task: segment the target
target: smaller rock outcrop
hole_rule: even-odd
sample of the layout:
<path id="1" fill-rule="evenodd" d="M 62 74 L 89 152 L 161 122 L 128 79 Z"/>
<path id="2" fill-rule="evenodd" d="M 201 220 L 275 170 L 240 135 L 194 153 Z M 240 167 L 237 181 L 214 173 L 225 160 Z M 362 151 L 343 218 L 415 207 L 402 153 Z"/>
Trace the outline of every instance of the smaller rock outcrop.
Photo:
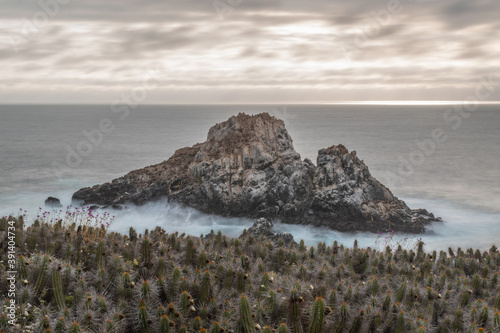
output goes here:
<path id="1" fill-rule="evenodd" d="M 289 233 L 277 233 L 273 232 L 274 224 L 270 219 L 262 218 L 258 218 L 254 223 L 247 231 L 247 234 L 249 234 L 256 238 L 263 236 L 274 241 L 278 241 L 281 239 L 286 245 L 294 241 L 293 235 Z M 242 235 L 240 238 L 244 236 Z"/>
<path id="2" fill-rule="evenodd" d="M 59 199 L 55 197 L 49 196 L 45 201 L 45 205 L 46 207 L 57 208 L 63 207 Z"/>

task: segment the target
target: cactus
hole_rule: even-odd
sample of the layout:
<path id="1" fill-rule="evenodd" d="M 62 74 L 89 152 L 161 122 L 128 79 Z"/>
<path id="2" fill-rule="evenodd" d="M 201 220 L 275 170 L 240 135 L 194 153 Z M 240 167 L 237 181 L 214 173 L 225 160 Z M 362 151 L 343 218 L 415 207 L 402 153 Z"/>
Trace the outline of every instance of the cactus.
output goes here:
<path id="1" fill-rule="evenodd" d="M 303 331 L 301 317 L 301 304 L 303 300 L 299 295 L 297 289 L 293 288 L 290 295 L 288 302 L 288 317 L 291 328 L 292 333 L 302 333 Z"/>
<path id="2" fill-rule="evenodd" d="M 65 308 L 65 297 L 64 297 L 62 285 L 61 278 L 59 271 L 55 268 L 53 268 L 51 273 L 52 287 L 56 303 L 59 309 L 62 310 Z"/>
<path id="3" fill-rule="evenodd" d="M 178 294 L 181 288 L 180 289 L 181 279 L 181 272 L 179 268 L 177 267 L 175 267 L 172 273 L 171 284 L 171 291 L 173 295 L 173 297 L 176 297 Z"/>
<path id="4" fill-rule="evenodd" d="M 39 274 L 35 284 L 35 293 L 36 295 L 40 295 L 44 287 L 45 283 L 47 266 L 48 266 L 49 258 L 46 254 L 43 258 Z"/>
<path id="5" fill-rule="evenodd" d="M 164 315 L 161 316 L 160 321 L 159 329 L 159 333 L 169 333 L 170 331 L 170 322 L 168 316 L 164 314 Z"/>
<path id="6" fill-rule="evenodd" d="M 130 227 L 129 232 L 129 237 L 131 242 L 135 242 L 137 239 L 137 233 L 133 227 Z"/>
<path id="7" fill-rule="evenodd" d="M 395 300 L 397 301 L 395 302 L 402 302 L 405 296 L 406 290 L 406 282 L 402 282 L 400 286 L 397 291 Z"/>
<path id="8" fill-rule="evenodd" d="M 141 305 L 139 309 L 139 323 L 141 331 L 141 333 L 149 333 L 150 331 L 148 314 L 146 309 L 144 305 Z"/>
<path id="9" fill-rule="evenodd" d="M 245 294 L 242 294 L 240 298 L 239 311 L 239 316 L 238 320 L 236 324 L 236 333 L 255 333 L 255 325 L 253 320 L 251 311 L 250 306 Z"/>
<path id="10" fill-rule="evenodd" d="M 146 280 L 144 281 L 143 281 L 140 292 L 141 298 L 145 300 L 149 300 L 151 297 L 151 284 Z"/>
<path id="11" fill-rule="evenodd" d="M 26 263 L 25 259 L 23 255 L 19 255 L 18 260 L 18 276 L 19 280 L 27 279 L 28 275 L 27 269 L 26 267 Z"/>
<path id="12" fill-rule="evenodd" d="M 189 311 L 189 307 L 191 306 L 191 302 L 192 298 L 188 293 L 187 291 L 183 291 L 180 297 L 180 306 L 181 312 L 183 315 L 187 315 Z"/>
<path id="13" fill-rule="evenodd" d="M 96 260 L 96 266 L 98 271 L 104 269 L 105 267 L 105 262 L 104 255 L 105 257 L 104 248 L 104 242 L 100 241 L 97 247 Z"/>
<path id="14" fill-rule="evenodd" d="M 323 300 L 321 297 L 317 297 L 317 298 L 313 305 L 312 316 L 312 322 L 309 331 L 309 333 L 322 333 L 323 331 L 325 315 L 325 305 Z"/>
<path id="15" fill-rule="evenodd" d="M 212 296 L 212 291 L 210 279 L 210 273 L 207 269 L 204 274 L 200 285 L 200 302 L 203 304 L 207 304 Z"/>
<path id="16" fill-rule="evenodd" d="M 195 249 L 193 240 L 190 236 L 190 238 L 188 238 L 186 248 L 185 264 L 189 266 L 190 265 L 191 265 L 193 261 Z"/>
<path id="17" fill-rule="evenodd" d="M 376 332 L 378 329 L 382 324 L 381 316 L 380 312 L 373 316 L 369 326 L 369 331 L 372 332 Z"/>
<path id="18" fill-rule="evenodd" d="M 395 333 L 404 333 L 405 331 L 405 316 L 404 318 L 405 313 L 402 310 L 398 315 L 396 323 Z"/>
<path id="19" fill-rule="evenodd" d="M 212 326 L 210 332 L 211 333 L 221 333 L 225 331 L 221 328 L 221 327 L 219 323 L 220 322 L 215 321 Z M 220 234 L 220 231 L 219 232 Z"/>
<path id="20" fill-rule="evenodd" d="M 500 314 L 497 310 L 494 315 L 493 322 L 493 326 L 495 330 L 500 331 Z"/>
<path id="21" fill-rule="evenodd" d="M 277 332 L 278 333 L 287 333 L 289 332 L 287 327 L 285 323 L 281 323 L 281 324 Z"/>
<path id="22" fill-rule="evenodd" d="M 82 331 L 79 324 L 77 322 L 73 322 L 69 329 L 68 333 L 81 333 Z"/>
<path id="23" fill-rule="evenodd" d="M 204 251 L 200 253 L 198 260 L 198 269 L 205 269 L 206 266 L 209 261 L 207 258 L 207 255 L 205 251 Z"/>
<path id="24" fill-rule="evenodd" d="M 485 327 L 486 324 L 488 320 L 489 316 L 488 312 L 489 310 L 487 306 L 485 306 L 481 312 L 479 316 L 477 323 L 479 327 Z"/>
<path id="25" fill-rule="evenodd" d="M 62 316 L 57 320 L 55 328 L 55 333 L 66 333 L 67 331 L 66 319 Z"/>
<path id="26" fill-rule="evenodd" d="M 194 318 L 192 327 L 195 332 L 199 332 L 201 330 L 202 326 L 202 322 L 200 317 L 198 316 Z"/>
<path id="27" fill-rule="evenodd" d="M 263 333 L 271 333 L 273 332 L 270 327 L 271 326 L 265 326 L 264 331 L 263 329 Z"/>
<path id="28" fill-rule="evenodd" d="M 349 333 L 360 333 L 363 324 L 364 316 L 364 312 L 365 311 L 361 310 L 359 315 L 355 318 L 351 327 L 349 331 Z"/>
<path id="29" fill-rule="evenodd" d="M 152 263 L 151 250 L 151 244 L 148 238 L 146 236 L 143 241 L 141 246 L 142 262 L 143 262 L 145 267 L 151 267 Z"/>
<path id="30" fill-rule="evenodd" d="M 244 293 L 246 290 L 246 281 L 248 278 L 247 274 L 241 271 L 238 271 L 237 276 L 237 289 L 240 293 Z"/>
<path id="31" fill-rule="evenodd" d="M 455 311 L 455 314 L 453 322 L 453 329 L 456 331 L 462 331 L 464 327 L 464 321 L 462 308 L 461 310 L 460 308 Z"/>

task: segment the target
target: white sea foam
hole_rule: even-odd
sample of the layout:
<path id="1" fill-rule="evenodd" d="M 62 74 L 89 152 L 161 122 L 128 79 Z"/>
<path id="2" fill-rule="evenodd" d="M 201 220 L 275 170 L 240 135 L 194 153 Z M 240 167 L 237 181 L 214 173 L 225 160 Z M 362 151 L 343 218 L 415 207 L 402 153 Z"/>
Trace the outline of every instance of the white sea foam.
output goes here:
<path id="1" fill-rule="evenodd" d="M 409 206 L 415 208 L 424 207 L 438 216 L 442 217 L 444 221 L 433 223 L 425 234 L 416 235 L 396 234 L 392 237 L 388 234 L 380 235 L 366 232 L 352 233 L 345 233 L 321 227 L 275 223 L 275 232 L 290 232 L 298 243 L 302 238 L 308 246 L 315 246 L 319 242 L 325 242 L 330 246 L 335 240 L 346 246 L 352 246 L 356 239 L 360 247 L 370 247 L 382 250 L 388 245 L 393 247 L 400 243 L 405 247 L 413 248 L 420 237 L 424 241 L 426 250 L 445 250 L 449 247 L 476 248 L 487 250 L 494 244 L 500 247 L 500 213 L 488 213 L 460 206 L 444 201 L 419 198 L 403 198 Z M 214 215 L 204 214 L 194 209 L 180 206 L 163 201 L 159 201 L 140 206 L 129 206 L 122 210 L 106 209 L 115 218 L 109 230 L 127 234 L 130 227 L 134 227 L 138 232 L 143 232 L 147 229 L 152 230 L 158 226 L 170 233 L 180 232 L 195 236 L 206 235 L 212 230 L 216 232 L 220 231 L 230 237 L 238 237 L 247 228 L 253 224 L 253 220 L 244 218 L 226 218 Z M 36 217 L 40 207 L 44 210 L 50 210 L 41 204 L 48 195 L 39 193 L 24 193 L 4 198 L 4 201 L 9 202 L 9 207 L 19 207 L 25 210 L 29 221 L 33 221 Z M 63 191 L 55 193 L 60 199 L 65 209 L 70 203 L 72 194 L 68 191 Z M 18 214 L 20 211 L 1 209 L 0 215 Z"/>
<path id="2" fill-rule="evenodd" d="M 462 208 L 446 202 L 426 199 L 406 198 L 407 203 L 412 207 L 425 207 L 437 216 L 441 216 L 444 221 L 432 224 L 427 233 L 418 235 L 397 234 L 392 237 L 388 234 L 380 235 L 366 232 L 354 233 L 345 233 L 332 230 L 327 228 L 302 225 L 292 225 L 280 223 L 275 223 L 275 231 L 292 233 L 296 241 L 303 239 L 307 245 L 314 246 L 319 242 L 325 242 L 330 246 L 336 239 L 339 243 L 349 246 L 353 246 L 354 240 L 358 241 L 359 246 L 380 249 L 384 249 L 386 245 L 395 246 L 400 242 L 404 247 L 411 248 L 415 246 L 420 237 L 425 244 L 425 250 L 445 250 L 449 247 L 455 248 L 459 247 L 466 248 L 471 247 L 487 250 L 494 244 L 500 247 L 500 215 Z M 219 230 L 227 236 L 237 237 L 242 233 L 243 229 L 251 226 L 253 221 L 249 219 L 231 218 L 224 218 L 213 215 L 203 214 L 193 209 L 171 204 L 158 202 L 139 207 L 128 208 L 121 211 L 114 211 L 116 218 L 110 230 L 126 233 L 131 226 L 142 232 L 146 229 L 152 230 L 158 225 L 170 233 L 177 232 L 196 236 Z"/>

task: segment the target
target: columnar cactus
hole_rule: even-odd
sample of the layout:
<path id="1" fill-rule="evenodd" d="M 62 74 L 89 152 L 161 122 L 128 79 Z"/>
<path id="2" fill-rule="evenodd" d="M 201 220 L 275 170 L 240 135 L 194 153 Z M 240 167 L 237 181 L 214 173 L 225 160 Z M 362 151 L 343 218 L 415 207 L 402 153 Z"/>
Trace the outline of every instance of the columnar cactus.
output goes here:
<path id="1" fill-rule="evenodd" d="M 210 273 L 207 269 L 203 275 L 203 277 L 200 286 L 200 302 L 203 304 L 207 304 L 212 296 L 212 290 L 210 278 Z"/>
<path id="2" fill-rule="evenodd" d="M 40 295 L 44 287 L 45 283 L 46 275 L 46 271 L 48 266 L 49 258 L 46 254 L 42 261 L 39 274 L 35 284 L 35 294 Z"/>
<path id="3" fill-rule="evenodd" d="M 151 267 L 152 262 L 151 249 L 151 244 L 148 238 L 146 237 L 145 237 L 142 243 L 141 249 L 142 257 L 142 262 L 144 263 L 145 267 Z"/>
<path id="4" fill-rule="evenodd" d="M 139 317 L 138 319 L 141 331 L 141 333 L 149 333 L 150 331 L 149 319 L 147 311 L 145 306 L 143 304 L 139 309 Z"/>
<path id="5" fill-rule="evenodd" d="M 255 333 L 255 325 L 253 320 L 251 311 L 250 306 L 248 300 L 244 294 L 242 294 L 240 299 L 239 310 L 239 317 L 236 326 L 236 333 Z"/>
<path id="6" fill-rule="evenodd" d="M 364 310 L 361 310 L 360 313 L 354 320 L 349 331 L 349 333 L 360 333 L 363 324 L 364 318 Z"/>
<path id="7" fill-rule="evenodd" d="M 78 322 L 73 322 L 69 329 L 68 333 L 81 333 L 82 331 L 80 325 L 79 326 Z"/>
<path id="8" fill-rule="evenodd" d="M 186 249 L 185 264 L 189 266 L 190 265 L 192 264 L 194 257 L 195 248 L 193 239 L 190 236 L 187 241 Z"/>
<path id="9" fill-rule="evenodd" d="M 96 264 L 97 270 L 100 270 L 105 268 L 105 260 L 104 255 L 105 257 L 104 246 L 104 242 L 102 241 L 101 240 L 98 244 L 97 248 L 96 259 Z"/>
<path id="10" fill-rule="evenodd" d="M 59 309 L 62 310 L 65 308 L 65 297 L 64 297 L 62 284 L 61 277 L 59 271 L 55 268 L 53 268 L 51 273 L 52 287 L 55 301 Z"/>
<path id="11" fill-rule="evenodd" d="M 312 322 L 309 331 L 309 333 L 322 333 L 323 331 L 325 316 L 325 305 L 323 300 L 321 297 L 317 297 L 317 298 L 313 305 L 312 314 Z"/>
<path id="12" fill-rule="evenodd" d="M 301 307 L 303 300 L 299 295 L 297 289 L 293 288 L 291 292 L 288 302 L 288 317 L 291 328 L 292 333 L 303 333 L 302 320 Z"/>

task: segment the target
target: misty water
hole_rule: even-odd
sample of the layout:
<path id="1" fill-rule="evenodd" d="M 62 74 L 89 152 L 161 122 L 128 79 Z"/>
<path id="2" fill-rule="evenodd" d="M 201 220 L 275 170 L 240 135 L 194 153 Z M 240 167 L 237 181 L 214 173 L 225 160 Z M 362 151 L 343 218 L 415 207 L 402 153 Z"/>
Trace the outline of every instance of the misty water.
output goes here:
<path id="1" fill-rule="evenodd" d="M 240 112 L 251 113 L 268 112 L 283 120 L 294 141 L 295 149 L 305 158 L 315 161 L 318 149 L 342 143 L 350 150 L 355 150 L 368 166 L 372 174 L 412 208 L 426 208 L 445 221 L 433 224 L 425 235 L 396 235 L 399 241 L 407 237 L 409 246 L 421 236 L 428 249 L 443 249 L 449 247 L 475 247 L 486 249 L 500 241 L 500 105 L 481 105 L 466 118 L 453 111 L 451 106 L 342 105 L 248 106 L 139 106 L 134 109 L 114 109 L 108 105 L 96 106 L 2 105 L 0 109 L 0 215 L 16 214 L 23 208 L 32 220 L 49 195 L 59 197 L 65 206 L 70 204 L 72 193 L 82 187 L 109 181 L 130 171 L 168 159 L 176 149 L 205 141 L 209 127 Z M 111 230 L 127 233 L 130 225 L 140 231 L 160 226 L 169 231 L 197 235 L 219 230 L 229 236 L 239 236 L 244 228 L 251 226 L 252 220 L 221 217 L 203 214 L 195 210 L 168 203 L 164 200 L 139 207 L 128 207 L 122 211 L 109 210 L 115 217 Z M 322 240 L 330 244 L 335 240 L 350 246 L 356 238 L 361 246 L 384 247 L 386 240 L 376 234 L 366 233 L 349 234 L 307 226 L 277 224 L 275 229 L 292 233 L 296 240 L 303 239 L 311 246 Z M 439 140 L 433 139 L 433 134 L 440 133 Z"/>

